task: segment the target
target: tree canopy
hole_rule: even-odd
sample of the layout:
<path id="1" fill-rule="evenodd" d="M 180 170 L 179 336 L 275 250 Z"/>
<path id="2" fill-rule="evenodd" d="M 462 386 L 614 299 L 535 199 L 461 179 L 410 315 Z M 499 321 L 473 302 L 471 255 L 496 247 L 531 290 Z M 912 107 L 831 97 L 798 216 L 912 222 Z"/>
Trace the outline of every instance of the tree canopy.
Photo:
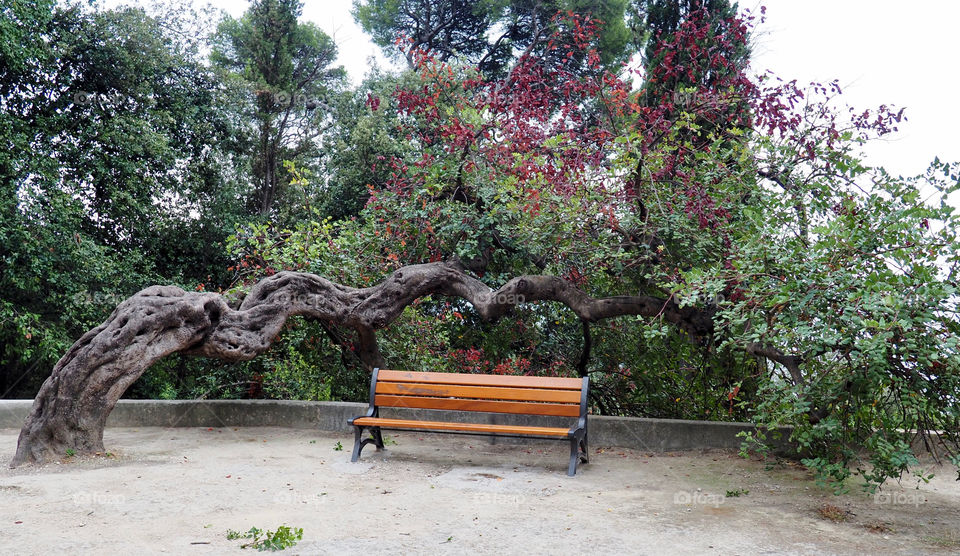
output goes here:
<path id="1" fill-rule="evenodd" d="M 356 19 L 377 44 L 396 57 L 404 59 L 411 68 L 415 65 L 414 52 L 425 51 L 442 61 L 458 60 L 462 62 L 475 64 L 480 71 L 488 75 L 501 74 L 523 55 L 549 55 L 544 39 L 558 31 L 556 15 L 565 12 L 585 15 L 605 23 L 597 32 L 598 51 L 603 62 L 610 67 L 624 61 L 628 56 L 627 46 L 631 38 L 627 26 L 627 0 L 611 0 L 603 2 L 576 0 L 492 0 L 479 2 L 455 0 L 432 1 L 428 0 L 354 0 L 354 14 Z M 405 45 L 401 50 L 393 47 L 398 44 Z"/>
<path id="2" fill-rule="evenodd" d="M 330 117 L 332 97 L 342 86 L 345 73 L 342 67 L 330 68 L 336 57 L 337 49 L 331 38 L 313 24 L 299 22 L 301 3 L 290 0 L 259 0 L 252 3 L 244 16 L 237 20 L 228 17 L 219 23 L 217 31 L 211 38 L 213 49 L 210 57 L 214 67 L 225 73 L 221 79 L 238 81 L 248 89 L 252 98 L 245 118 L 251 125 L 250 135 L 253 142 L 253 174 L 257 186 L 248 205 L 255 214 L 276 216 L 278 200 L 290 186 L 291 180 L 283 165 L 284 161 L 313 169 L 323 143 L 322 137 Z M 305 192 L 306 196 L 314 196 L 313 192 Z"/>

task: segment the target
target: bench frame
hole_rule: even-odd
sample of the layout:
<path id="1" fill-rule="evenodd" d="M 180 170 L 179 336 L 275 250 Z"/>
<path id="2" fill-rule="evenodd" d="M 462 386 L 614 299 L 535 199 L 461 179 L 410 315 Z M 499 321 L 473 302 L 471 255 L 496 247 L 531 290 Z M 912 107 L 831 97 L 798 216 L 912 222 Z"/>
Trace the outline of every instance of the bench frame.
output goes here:
<path id="1" fill-rule="evenodd" d="M 445 430 L 427 427 L 380 426 L 358 425 L 353 422 L 360 418 L 380 418 L 380 408 L 376 403 L 378 376 L 381 369 L 375 368 L 372 373 L 369 397 L 369 408 L 365 414 L 348 420 L 348 424 L 355 429 L 355 442 L 351 458 L 351 462 L 357 462 L 364 447 L 368 444 L 374 444 L 378 452 L 385 449 L 381 430 L 403 430 L 498 437 L 532 438 L 570 441 L 570 457 L 568 471 L 568 476 L 574 476 L 579 462 L 589 463 L 587 407 L 589 382 L 588 377 L 583 377 L 580 392 L 579 415 L 575 424 L 569 428 L 565 437 L 561 436 L 546 436 L 533 433 L 519 433 L 509 430 L 509 426 L 487 425 L 483 427 L 488 430 L 481 432 L 454 430 Z M 509 414 L 532 415 L 541 415 L 537 413 L 523 413 L 509 412 Z M 363 439 L 364 429 L 369 429 L 370 437 Z M 445 411 L 444 409 L 424 408 L 433 411 Z M 469 409 L 460 409 L 460 411 L 478 411 Z M 497 432 L 498 427 L 506 430 Z"/>

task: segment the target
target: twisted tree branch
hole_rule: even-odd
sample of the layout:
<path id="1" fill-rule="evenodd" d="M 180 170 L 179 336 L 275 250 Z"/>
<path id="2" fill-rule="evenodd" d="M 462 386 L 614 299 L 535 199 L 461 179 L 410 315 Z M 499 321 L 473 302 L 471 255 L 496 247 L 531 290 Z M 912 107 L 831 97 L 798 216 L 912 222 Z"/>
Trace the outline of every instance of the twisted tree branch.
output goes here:
<path id="1" fill-rule="evenodd" d="M 358 356 L 368 368 L 384 365 L 374 332 L 391 324 L 415 300 L 430 295 L 455 296 L 469 301 L 483 320 L 496 320 L 521 302 L 556 301 L 566 305 L 585 323 L 623 315 L 637 315 L 662 318 L 700 339 L 713 334 L 712 310 L 687 307 L 651 296 L 619 296 L 595 299 L 559 277 L 534 275 L 516 277 L 495 291 L 466 273 L 459 262 L 442 262 L 408 266 L 396 270 L 377 286 L 361 289 L 340 285 L 310 273 L 281 272 L 256 284 L 238 308 L 232 308 L 219 293 L 189 292 L 170 286 L 151 286 L 122 302 L 104 323 L 83 335 L 60 359 L 39 392 L 23 426 L 11 466 L 57 459 L 70 449 L 79 454 L 104 451 L 102 437 L 106 419 L 126 389 L 155 362 L 175 352 L 232 361 L 248 360 L 268 350 L 290 316 L 303 315 L 356 330 L 359 340 Z"/>

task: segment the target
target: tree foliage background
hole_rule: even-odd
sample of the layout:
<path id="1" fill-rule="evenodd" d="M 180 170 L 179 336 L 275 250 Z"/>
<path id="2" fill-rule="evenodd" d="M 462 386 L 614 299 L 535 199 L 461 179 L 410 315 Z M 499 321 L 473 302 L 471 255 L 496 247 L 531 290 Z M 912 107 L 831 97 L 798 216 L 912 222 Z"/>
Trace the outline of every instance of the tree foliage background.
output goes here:
<path id="1" fill-rule="evenodd" d="M 101 10 L 71 3 L 0 1 L 0 319 L 0 398 L 31 397 L 73 340 L 103 320 L 118 302 L 149 284 L 167 283 L 239 297 L 258 279 L 286 269 L 309 271 L 351 287 L 373 286 L 402 265 L 456 259 L 492 289 L 523 274 L 557 275 L 593 297 L 646 294 L 664 302 L 659 315 L 584 322 L 561 305 L 522 303 L 497 323 L 482 322 L 462 300 L 420 298 L 379 339 L 390 366 L 422 370 L 591 375 L 596 413 L 695 419 L 748 420 L 770 427 L 789 425 L 806 464 L 837 485 L 857 473 L 871 486 L 916 467 L 915 448 L 924 448 L 955 462 L 960 416 L 960 356 L 958 352 L 956 215 L 946 196 L 958 189 L 957 164 L 935 160 L 924 175 L 904 179 L 867 165 L 859 154 L 863 143 L 894 132 L 904 112 L 885 106 L 869 110 L 846 108 L 837 83 L 805 85 L 749 70 L 751 33 L 763 18 L 724 0 L 488 1 L 358 0 L 353 14 L 375 42 L 406 67 L 399 71 L 371 70 L 357 87 L 348 85 L 331 38 L 299 17 L 301 4 L 292 0 L 258 0 L 238 19 L 192 10 L 187 3 Z M 297 317 L 265 356 L 238 365 L 172 356 L 151 369 L 127 394 L 136 398 L 255 397 L 362 400 L 368 377 L 351 331 Z M 745 437 L 745 450 L 767 451 L 768 437 Z"/>

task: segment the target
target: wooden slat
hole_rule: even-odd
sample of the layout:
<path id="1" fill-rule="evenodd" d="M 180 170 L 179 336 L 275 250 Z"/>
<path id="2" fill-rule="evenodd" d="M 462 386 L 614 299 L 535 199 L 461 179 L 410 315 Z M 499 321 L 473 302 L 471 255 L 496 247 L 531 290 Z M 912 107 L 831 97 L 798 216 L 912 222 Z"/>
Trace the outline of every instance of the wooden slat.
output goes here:
<path id="1" fill-rule="evenodd" d="M 471 386 L 501 386 L 573 390 L 582 390 L 582 379 L 576 378 L 543 377 L 531 376 L 497 375 L 481 375 L 462 373 L 417 372 L 409 371 L 380 369 L 378 376 L 378 381 L 399 382 L 419 382 Z"/>
<path id="2" fill-rule="evenodd" d="M 387 382 L 378 378 L 376 389 L 377 394 L 387 394 L 413 396 L 471 398 L 476 399 L 567 403 L 580 404 L 580 392 L 572 390 L 540 389 L 534 388 L 486 387 L 435 384 Z"/>
<path id="3" fill-rule="evenodd" d="M 385 418 L 363 417 L 354 420 L 354 425 L 367 427 L 372 426 L 379 426 L 384 428 L 418 430 L 444 430 L 474 432 L 480 433 L 530 435 L 558 437 L 567 437 L 570 430 L 565 428 L 504 425 L 469 423 L 437 422 Z"/>
<path id="4" fill-rule="evenodd" d="M 418 396 L 408 396 L 376 395 L 375 404 L 381 407 L 404 407 L 408 408 L 450 410 L 537 415 L 573 417 L 578 417 L 580 413 L 579 405 L 547 403 L 533 403 L 510 401 L 500 401 L 446 398 L 434 398 Z"/>

